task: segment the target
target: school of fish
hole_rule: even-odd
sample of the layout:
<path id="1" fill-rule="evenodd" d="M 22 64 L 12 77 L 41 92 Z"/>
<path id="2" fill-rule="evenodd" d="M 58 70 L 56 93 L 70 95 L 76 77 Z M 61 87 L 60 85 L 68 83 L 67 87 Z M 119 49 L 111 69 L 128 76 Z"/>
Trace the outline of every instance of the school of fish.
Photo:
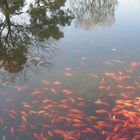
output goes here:
<path id="1" fill-rule="evenodd" d="M 37 88 L 31 90 L 18 85 L 15 87 L 17 92 L 12 95 L 0 91 L 0 139 L 3 140 L 140 140 L 140 97 L 139 93 L 140 89 L 140 77 L 138 73 L 138 70 L 140 66 L 140 61 L 136 62 L 132 62 L 130 65 L 130 68 L 125 71 L 113 72 L 105 72 L 104 77 L 99 81 L 98 90 L 101 92 L 97 99 L 90 100 L 90 101 L 83 97 L 73 96 L 77 92 L 72 89 L 65 88 L 62 81 L 54 81 L 42 80 L 43 87 Z M 65 68 L 64 73 L 65 76 L 70 77 L 72 76 L 72 72 L 71 68 Z M 28 90 L 25 96 L 23 96 L 24 90 Z"/>

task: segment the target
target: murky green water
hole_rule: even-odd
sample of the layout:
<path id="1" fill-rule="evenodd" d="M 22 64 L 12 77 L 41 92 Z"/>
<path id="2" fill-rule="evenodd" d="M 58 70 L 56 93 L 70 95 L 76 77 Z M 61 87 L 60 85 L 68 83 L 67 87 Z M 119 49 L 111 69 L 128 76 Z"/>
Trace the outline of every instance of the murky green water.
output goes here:
<path id="1" fill-rule="evenodd" d="M 0 139 L 5 140 L 98 140 L 140 140 L 139 132 L 140 128 L 139 124 L 140 120 L 140 99 L 139 95 L 140 85 L 139 86 L 140 78 L 140 45 L 139 35 L 140 33 L 140 0 L 57 0 L 52 1 L 34 0 L 20 0 L 12 1 L 2 0 L 0 4 L 0 131 Z"/>

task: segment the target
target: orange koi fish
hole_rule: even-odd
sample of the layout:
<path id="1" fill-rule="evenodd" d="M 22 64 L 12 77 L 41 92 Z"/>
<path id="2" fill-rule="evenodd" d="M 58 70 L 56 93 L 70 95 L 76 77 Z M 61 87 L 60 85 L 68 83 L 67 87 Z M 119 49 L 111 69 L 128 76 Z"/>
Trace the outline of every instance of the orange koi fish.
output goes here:
<path id="1" fill-rule="evenodd" d="M 103 109 L 99 110 L 94 111 L 98 114 L 102 114 L 109 113 L 105 110 L 101 110 Z"/>
<path id="2" fill-rule="evenodd" d="M 57 94 L 57 91 L 53 88 L 51 88 L 50 91 L 55 94 Z"/>
<path id="3" fill-rule="evenodd" d="M 53 82 L 53 84 L 57 86 L 58 86 L 62 84 L 62 82 L 58 81 Z"/>
<path id="4" fill-rule="evenodd" d="M 70 77 L 72 76 L 72 73 L 65 72 L 65 74 L 64 72 L 65 76 Z"/>
<path id="5" fill-rule="evenodd" d="M 10 134 L 13 136 L 15 133 L 15 131 L 13 127 L 10 127 Z"/>
<path id="6" fill-rule="evenodd" d="M 68 95 L 73 93 L 73 91 L 65 89 L 62 90 L 63 93 Z"/>

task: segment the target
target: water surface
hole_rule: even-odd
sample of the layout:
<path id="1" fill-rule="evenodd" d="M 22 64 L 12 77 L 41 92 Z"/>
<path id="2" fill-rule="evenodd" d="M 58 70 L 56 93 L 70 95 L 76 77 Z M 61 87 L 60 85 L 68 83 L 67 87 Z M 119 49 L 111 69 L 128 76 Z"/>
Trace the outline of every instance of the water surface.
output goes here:
<path id="1" fill-rule="evenodd" d="M 97 140 L 140 140 L 139 130 L 140 128 L 139 124 L 140 118 L 139 112 L 140 100 L 139 93 L 140 87 L 139 83 L 140 79 L 140 50 L 139 46 L 140 42 L 139 38 L 140 30 L 140 1 L 138 0 L 83 0 L 68 0 L 50 1 L 46 2 L 42 0 L 21 1 L 8 1 L 2 0 L 0 7 L 0 97 L 0 128 L 1 132 L 0 139 L 5 140 Z"/>

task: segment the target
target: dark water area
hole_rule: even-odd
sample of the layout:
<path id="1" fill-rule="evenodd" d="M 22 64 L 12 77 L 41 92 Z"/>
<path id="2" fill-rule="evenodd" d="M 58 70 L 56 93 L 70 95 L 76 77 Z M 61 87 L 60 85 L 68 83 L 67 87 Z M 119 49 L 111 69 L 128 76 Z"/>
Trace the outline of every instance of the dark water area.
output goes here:
<path id="1" fill-rule="evenodd" d="M 140 140 L 140 83 L 140 41 L 139 37 L 140 31 L 140 1 L 138 0 L 54 0 L 50 1 L 38 0 L 1 0 L 0 5 L 0 140 Z"/>

